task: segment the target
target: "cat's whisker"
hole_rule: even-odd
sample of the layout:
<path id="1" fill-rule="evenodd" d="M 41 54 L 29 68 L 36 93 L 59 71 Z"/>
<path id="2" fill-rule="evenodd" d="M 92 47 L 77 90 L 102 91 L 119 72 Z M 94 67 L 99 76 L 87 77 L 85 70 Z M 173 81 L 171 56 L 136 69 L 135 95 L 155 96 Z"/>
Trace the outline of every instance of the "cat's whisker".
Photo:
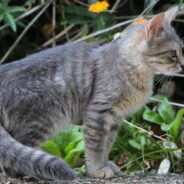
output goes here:
<path id="1" fill-rule="evenodd" d="M 155 89 L 156 85 L 158 85 L 165 77 L 166 76 L 162 75 L 159 80 L 156 81 L 153 86 Z"/>
<path id="2" fill-rule="evenodd" d="M 160 90 L 163 84 L 166 77 L 164 76 L 162 80 L 160 82 L 158 88 L 158 90 Z"/>
<path id="3" fill-rule="evenodd" d="M 162 80 L 161 82 L 160 80 L 160 86 L 159 84 L 158 90 L 162 88 L 163 84 L 167 81 L 168 77 L 167 75 L 164 75 L 163 79 Z"/>

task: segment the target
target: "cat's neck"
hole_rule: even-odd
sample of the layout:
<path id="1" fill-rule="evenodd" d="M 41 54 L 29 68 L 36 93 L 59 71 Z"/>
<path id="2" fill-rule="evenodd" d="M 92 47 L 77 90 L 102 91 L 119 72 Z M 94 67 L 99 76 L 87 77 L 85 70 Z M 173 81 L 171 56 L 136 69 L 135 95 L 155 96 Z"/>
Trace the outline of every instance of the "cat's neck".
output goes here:
<path id="1" fill-rule="evenodd" d="M 132 64 L 131 62 L 131 70 L 127 71 L 127 75 L 129 76 L 129 81 L 133 86 L 139 90 L 146 91 L 146 90 L 150 90 L 152 88 L 153 80 L 153 72 L 143 66 L 140 65 L 142 64 Z"/>
<path id="2" fill-rule="evenodd" d="M 152 88 L 153 79 L 154 73 L 154 71 L 152 70 L 145 64 L 143 55 L 141 54 L 139 50 L 137 50 L 135 46 L 130 44 L 128 46 L 126 42 L 123 46 L 122 44 L 121 47 L 117 44 L 117 48 L 118 54 L 117 52 L 118 57 L 116 57 L 117 62 L 119 62 L 119 64 L 122 68 L 122 72 L 126 73 L 130 81 L 133 85 L 139 89 L 145 89 Z"/>
<path id="3" fill-rule="evenodd" d="M 141 54 L 142 53 L 137 52 L 135 48 L 131 47 L 131 45 L 126 45 L 125 41 L 123 44 L 119 45 L 119 41 L 115 41 L 95 49 L 94 50 L 91 54 L 92 58 L 92 60 L 97 60 L 98 62 L 98 66 L 100 69 L 104 69 L 104 68 L 115 75 L 119 78 L 123 80 L 127 80 L 127 82 L 129 82 L 138 89 L 142 89 L 144 88 L 145 90 L 151 87 L 153 79 L 153 73 L 148 66 L 147 67 L 144 61 L 143 63 L 143 58 Z"/>

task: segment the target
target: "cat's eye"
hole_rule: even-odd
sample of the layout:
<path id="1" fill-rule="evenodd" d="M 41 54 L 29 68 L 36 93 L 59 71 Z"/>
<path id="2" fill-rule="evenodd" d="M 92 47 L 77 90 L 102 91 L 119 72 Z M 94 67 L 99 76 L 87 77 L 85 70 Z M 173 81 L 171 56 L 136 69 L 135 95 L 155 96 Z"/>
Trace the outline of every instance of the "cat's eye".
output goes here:
<path id="1" fill-rule="evenodd" d="M 176 57 L 177 59 L 177 54 L 176 50 L 171 50 L 170 53 L 171 57 L 175 59 Z"/>

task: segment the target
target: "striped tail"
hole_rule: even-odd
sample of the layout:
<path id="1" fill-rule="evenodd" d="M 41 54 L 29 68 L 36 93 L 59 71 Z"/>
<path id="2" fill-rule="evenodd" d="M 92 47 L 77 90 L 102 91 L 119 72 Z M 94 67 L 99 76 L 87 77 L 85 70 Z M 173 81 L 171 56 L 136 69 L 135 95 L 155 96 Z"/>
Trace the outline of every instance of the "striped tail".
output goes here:
<path id="1" fill-rule="evenodd" d="M 4 128 L 0 126 L 0 159 L 2 164 L 5 169 L 9 168 L 16 172 L 16 173 L 20 173 L 24 175 L 29 176 L 40 179 L 51 180 L 72 180 L 76 178 L 76 175 L 73 170 L 69 168 L 69 167 L 63 160 L 48 154 L 36 149 L 26 146 L 23 145 L 12 138 Z"/>

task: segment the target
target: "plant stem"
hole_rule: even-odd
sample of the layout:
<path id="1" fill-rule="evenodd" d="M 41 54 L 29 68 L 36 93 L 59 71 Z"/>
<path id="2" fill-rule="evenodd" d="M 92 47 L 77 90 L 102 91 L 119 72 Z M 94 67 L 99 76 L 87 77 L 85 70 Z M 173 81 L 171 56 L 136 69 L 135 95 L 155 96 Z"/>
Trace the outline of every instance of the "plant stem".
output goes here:
<path id="1" fill-rule="evenodd" d="M 48 2 L 45 6 L 32 20 L 23 31 L 16 40 L 13 44 L 8 50 L 5 54 L 0 61 L 0 63 L 3 63 L 8 57 L 20 41 L 22 38 L 26 33 L 29 29 L 34 23 L 45 11 L 50 5 L 52 2 L 52 0 Z"/>
<path id="2" fill-rule="evenodd" d="M 123 120 L 124 122 L 130 126 L 138 129 L 154 137 L 163 141 L 165 141 L 167 140 L 163 138 L 154 134 L 153 132 L 149 131 L 137 126 L 136 125 L 132 123 L 127 121 L 128 120 Z"/>

